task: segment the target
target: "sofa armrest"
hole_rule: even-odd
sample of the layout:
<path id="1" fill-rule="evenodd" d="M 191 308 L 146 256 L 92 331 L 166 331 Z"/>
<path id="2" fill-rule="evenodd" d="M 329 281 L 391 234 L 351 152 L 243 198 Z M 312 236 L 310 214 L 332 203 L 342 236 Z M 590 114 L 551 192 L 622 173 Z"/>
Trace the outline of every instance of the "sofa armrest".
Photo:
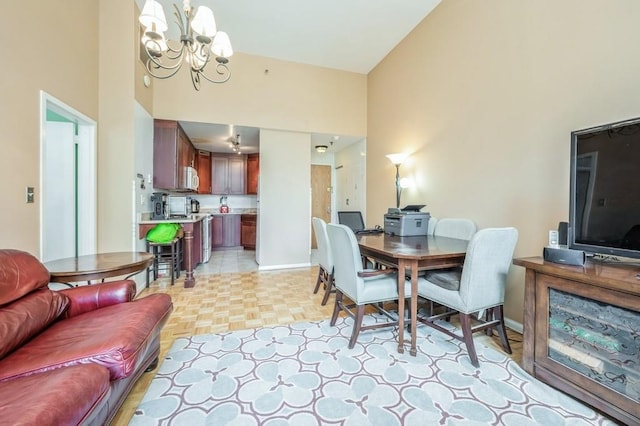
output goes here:
<path id="1" fill-rule="evenodd" d="M 132 280 L 122 280 L 77 287 L 61 290 L 60 292 L 69 298 L 70 303 L 65 315 L 66 318 L 75 316 L 104 307 L 121 303 L 129 302 L 133 300 L 136 294 L 136 283 Z"/>

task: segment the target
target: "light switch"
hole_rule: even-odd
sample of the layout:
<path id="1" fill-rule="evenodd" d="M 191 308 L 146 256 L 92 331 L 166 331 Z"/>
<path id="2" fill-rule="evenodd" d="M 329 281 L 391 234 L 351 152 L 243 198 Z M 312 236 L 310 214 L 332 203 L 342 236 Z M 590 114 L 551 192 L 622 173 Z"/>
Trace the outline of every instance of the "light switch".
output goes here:
<path id="1" fill-rule="evenodd" d="M 34 187 L 27 187 L 26 190 L 26 203 L 34 203 Z"/>

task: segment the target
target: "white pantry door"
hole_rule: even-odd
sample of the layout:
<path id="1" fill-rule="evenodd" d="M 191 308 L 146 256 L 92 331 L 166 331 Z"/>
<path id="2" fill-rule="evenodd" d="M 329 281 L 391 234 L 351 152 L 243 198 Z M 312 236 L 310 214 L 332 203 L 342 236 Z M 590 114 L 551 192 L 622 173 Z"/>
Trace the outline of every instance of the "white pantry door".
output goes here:
<path id="1" fill-rule="evenodd" d="M 73 123 L 61 122 L 46 122 L 46 140 L 44 147 L 42 170 L 43 178 L 42 199 L 42 224 L 43 262 L 76 255 L 77 240 L 76 171 L 76 151 L 74 139 L 75 133 Z"/>

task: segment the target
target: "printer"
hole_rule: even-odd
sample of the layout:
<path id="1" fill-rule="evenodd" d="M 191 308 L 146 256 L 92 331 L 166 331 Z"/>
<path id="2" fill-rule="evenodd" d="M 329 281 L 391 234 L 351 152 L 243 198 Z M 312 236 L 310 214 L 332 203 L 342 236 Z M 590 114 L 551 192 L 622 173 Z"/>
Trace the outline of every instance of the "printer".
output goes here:
<path id="1" fill-rule="evenodd" d="M 387 214 L 384 215 L 384 233 L 397 236 L 427 236 L 428 232 L 428 224 L 430 217 L 429 213 L 420 211 L 425 205 L 409 205 L 401 209 L 395 208 L 389 208 Z"/>

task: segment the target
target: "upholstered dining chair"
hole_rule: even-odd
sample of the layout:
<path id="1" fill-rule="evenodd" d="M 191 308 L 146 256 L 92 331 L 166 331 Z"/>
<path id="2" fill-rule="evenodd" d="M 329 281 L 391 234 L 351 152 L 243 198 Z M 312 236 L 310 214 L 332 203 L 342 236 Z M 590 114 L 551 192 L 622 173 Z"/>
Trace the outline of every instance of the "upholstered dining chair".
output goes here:
<path id="1" fill-rule="evenodd" d="M 383 302 L 394 301 L 398 300 L 398 282 L 397 269 L 390 268 L 384 269 L 363 269 L 360 250 L 355 236 L 351 229 L 344 225 L 330 223 L 326 225 L 328 237 L 334 260 L 334 276 L 336 292 L 334 309 L 330 324 L 335 325 L 340 312 L 343 311 L 354 320 L 353 328 L 348 347 L 353 348 L 357 340 L 360 331 L 370 329 L 398 325 L 397 316 L 384 309 Z M 379 313 L 385 316 L 389 320 L 365 326 L 362 325 L 366 305 L 374 307 Z M 405 294 L 408 298 L 410 294 L 410 284 L 405 283 Z M 346 304 L 344 296 L 354 303 Z"/>
<path id="2" fill-rule="evenodd" d="M 483 330 L 490 336 L 493 329 L 497 330 L 505 352 L 511 353 L 504 322 L 503 311 L 506 278 L 511 262 L 518 236 L 516 228 L 489 228 L 478 230 L 470 240 L 462 269 L 443 272 L 428 273 L 418 279 L 418 295 L 446 307 L 445 313 L 431 314 L 427 317 L 419 317 L 419 321 L 464 342 L 472 364 L 478 368 L 479 364 L 473 340 L 473 333 Z M 436 320 L 449 317 L 455 313 L 459 314 L 462 336 L 438 324 Z M 485 311 L 486 318 L 471 316 L 475 313 Z"/>
<path id="3" fill-rule="evenodd" d="M 437 218 L 433 217 L 429 217 L 428 225 L 427 230 L 427 235 L 434 235 L 435 228 L 437 224 L 438 220 Z"/>
<path id="4" fill-rule="evenodd" d="M 441 219 L 436 219 L 432 235 L 465 240 L 470 240 L 477 230 L 477 226 L 471 219 L 463 218 L 443 218 Z M 434 272 L 431 274 L 449 274 L 452 272 L 460 272 L 460 267 L 454 267 L 449 269 Z M 434 310 L 436 306 L 432 300 L 429 307 L 429 315 L 433 315 Z"/>
<path id="5" fill-rule="evenodd" d="M 322 219 L 317 217 L 313 217 L 312 220 L 313 227 L 317 243 L 317 257 L 319 269 L 316 284 L 313 293 L 316 294 L 323 283 L 325 291 L 321 304 L 325 306 L 331 293 L 335 291 L 333 283 L 334 281 L 334 266 L 332 254 L 326 230 L 326 222 Z"/>
<path id="6" fill-rule="evenodd" d="M 438 220 L 433 231 L 433 235 L 466 240 L 470 240 L 477 230 L 477 226 L 472 220 L 464 218 L 443 218 Z"/>

